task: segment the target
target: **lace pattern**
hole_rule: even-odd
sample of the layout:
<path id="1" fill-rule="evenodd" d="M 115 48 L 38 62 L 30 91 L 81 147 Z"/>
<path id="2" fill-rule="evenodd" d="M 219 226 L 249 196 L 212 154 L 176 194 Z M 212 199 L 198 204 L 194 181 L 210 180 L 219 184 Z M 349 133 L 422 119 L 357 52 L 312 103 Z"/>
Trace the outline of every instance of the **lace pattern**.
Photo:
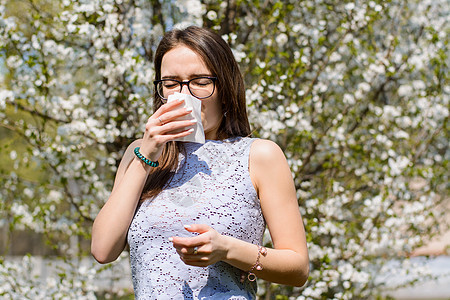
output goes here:
<path id="1" fill-rule="evenodd" d="M 254 299 L 256 294 L 256 283 L 240 282 L 241 271 L 223 261 L 204 268 L 185 265 L 180 259 L 168 238 L 172 236 L 194 236 L 182 227 L 186 224 L 207 224 L 222 234 L 230 236 L 255 244 L 261 244 L 265 225 L 258 198 L 250 178 L 248 165 L 250 148 L 253 138 L 238 138 L 223 141 L 208 141 L 204 144 L 185 143 L 186 154 L 180 154 L 180 161 L 176 174 L 166 188 L 156 197 L 143 202 L 137 210 L 128 232 L 128 242 L 130 246 L 130 258 L 136 299 Z"/>

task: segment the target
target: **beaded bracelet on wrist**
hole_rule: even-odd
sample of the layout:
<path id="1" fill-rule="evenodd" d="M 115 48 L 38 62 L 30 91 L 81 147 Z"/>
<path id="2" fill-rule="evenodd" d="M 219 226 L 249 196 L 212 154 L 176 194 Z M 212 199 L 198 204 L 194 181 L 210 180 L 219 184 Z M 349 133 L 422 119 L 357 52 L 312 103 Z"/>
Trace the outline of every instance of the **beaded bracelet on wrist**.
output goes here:
<path id="1" fill-rule="evenodd" d="M 140 147 L 136 147 L 134 150 L 135 155 L 146 164 L 152 167 L 157 167 L 159 166 L 159 162 L 157 161 L 155 162 L 150 160 L 142 155 L 139 151 Z"/>

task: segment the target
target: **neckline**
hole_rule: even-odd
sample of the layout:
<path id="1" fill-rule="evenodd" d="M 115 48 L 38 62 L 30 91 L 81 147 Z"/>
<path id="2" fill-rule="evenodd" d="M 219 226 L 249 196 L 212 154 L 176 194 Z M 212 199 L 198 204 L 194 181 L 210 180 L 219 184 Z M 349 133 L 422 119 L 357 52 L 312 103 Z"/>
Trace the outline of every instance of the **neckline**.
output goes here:
<path id="1" fill-rule="evenodd" d="M 227 139 L 219 140 L 205 139 L 205 145 L 208 142 L 218 143 L 223 142 L 221 143 L 226 142 L 230 142 L 244 138 L 240 136 L 234 136 L 236 137 L 225 138 Z"/>

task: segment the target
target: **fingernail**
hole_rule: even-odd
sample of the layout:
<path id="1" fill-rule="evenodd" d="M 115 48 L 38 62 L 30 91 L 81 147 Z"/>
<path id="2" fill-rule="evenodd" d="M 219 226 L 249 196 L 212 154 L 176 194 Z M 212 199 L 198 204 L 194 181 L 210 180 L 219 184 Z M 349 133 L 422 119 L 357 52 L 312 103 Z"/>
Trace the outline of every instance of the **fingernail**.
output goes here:
<path id="1" fill-rule="evenodd" d="M 187 131 L 189 132 L 193 132 L 194 130 L 194 128 L 192 128 Z M 188 226 L 190 225 L 185 225 L 185 227 Z"/>
<path id="2" fill-rule="evenodd" d="M 192 227 L 189 225 L 184 225 L 184 228 L 188 229 Z"/>
<path id="3" fill-rule="evenodd" d="M 189 112 L 192 112 L 194 110 L 191 108 L 187 108 L 185 109 Z"/>
<path id="4" fill-rule="evenodd" d="M 173 242 L 173 237 L 169 237 L 168 240 L 171 242 Z"/>
<path id="5" fill-rule="evenodd" d="M 194 124 L 197 123 L 197 120 L 195 119 L 189 121 Z"/>

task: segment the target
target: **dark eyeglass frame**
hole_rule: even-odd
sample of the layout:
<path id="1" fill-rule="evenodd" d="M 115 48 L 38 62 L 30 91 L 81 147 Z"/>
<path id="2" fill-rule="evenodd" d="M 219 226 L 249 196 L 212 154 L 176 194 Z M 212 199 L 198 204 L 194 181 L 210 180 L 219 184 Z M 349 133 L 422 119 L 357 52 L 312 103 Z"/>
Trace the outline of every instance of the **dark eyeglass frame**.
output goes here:
<path id="1" fill-rule="evenodd" d="M 180 92 L 181 92 L 183 88 L 183 85 L 186 85 L 191 95 L 198 99 L 205 99 L 209 97 L 214 93 L 217 79 L 219 79 L 217 77 L 209 76 L 200 76 L 191 79 L 187 81 L 181 81 L 173 79 L 162 79 L 153 81 L 155 89 L 159 97 L 164 100 L 167 100 L 168 98 L 163 97 L 160 93 L 157 86 L 160 82 L 169 81 L 173 81 L 178 83 L 180 87 L 179 93 Z M 212 80 L 213 86 L 213 87 L 212 91 L 210 95 L 205 97 L 198 97 L 193 94 L 190 88 L 190 82 L 194 80 L 201 79 L 203 78 Z"/>

